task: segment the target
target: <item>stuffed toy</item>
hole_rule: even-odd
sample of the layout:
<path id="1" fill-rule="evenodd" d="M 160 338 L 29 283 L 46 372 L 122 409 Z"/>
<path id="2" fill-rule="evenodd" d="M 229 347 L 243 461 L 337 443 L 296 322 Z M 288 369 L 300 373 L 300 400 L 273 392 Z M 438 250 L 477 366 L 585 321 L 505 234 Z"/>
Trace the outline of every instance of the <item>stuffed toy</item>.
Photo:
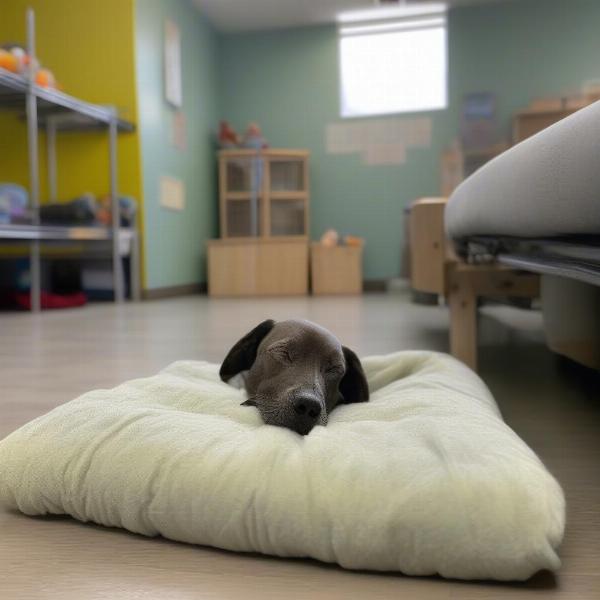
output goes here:
<path id="1" fill-rule="evenodd" d="M 12 72 L 20 74 L 26 74 L 31 62 L 30 55 L 26 52 L 25 48 L 17 44 L 11 43 L 0 46 L 0 66 Z M 36 60 L 34 63 L 34 70 L 39 70 L 39 64 Z"/>
<path id="2" fill-rule="evenodd" d="M 19 223 L 26 222 L 28 213 L 28 193 L 26 189 L 20 185 L 9 183 L 0 183 L 0 223 L 4 224 L 13 223 Z"/>
<path id="3" fill-rule="evenodd" d="M 8 71 L 15 73 L 19 73 L 19 67 L 17 57 L 11 52 L 0 47 L 0 67 Z"/>
<path id="4" fill-rule="evenodd" d="M 53 73 L 49 70 L 45 68 L 41 68 L 36 72 L 35 81 L 36 84 L 42 87 L 56 89 L 57 87 L 56 81 Z"/>
<path id="5" fill-rule="evenodd" d="M 337 231 L 333 229 L 328 229 L 322 236 L 320 240 L 321 244 L 326 247 L 333 247 L 337 245 L 339 240 L 339 235 Z"/>
<path id="6" fill-rule="evenodd" d="M 228 122 L 224 120 L 220 122 L 218 139 L 220 147 L 226 149 L 235 148 L 239 146 L 240 142 L 238 134 L 235 132 Z"/>
<path id="7" fill-rule="evenodd" d="M 362 247 L 364 244 L 364 240 L 363 238 L 351 235 L 346 235 L 343 239 L 344 245 L 354 247 Z"/>
<path id="8" fill-rule="evenodd" d="M 268 144 L 266 140 L 263 136 L 260 128 L 258 124 L 254 122 L 249 123 L 242 142 L 242 146 L 245 148 L 249 148 L 259 150 L 268 148 Z"/>
<path id="9" fill-rule="evenodd" d="M 129 196 L 119 196 L 120 227 L 130 227 L 134 225 L 135 217 L 137 210 L 135 199 Z M 109 227 L 112 223 L 112 204 L 110 195 L 104 195 L 97 201 L 96 214 L 96 221 Z"/>
<path id="10" fill-rule="evenodd" d="M 29 55 L 23 47 L 17 44 L 6 44 L 0 47 L 0 67 L 17 74 L 26 75 L 31 63 L 31 59 Z M 35 83 L 42 87 L 59 89 L 54 75 L 52 71 L 46 68 L 42 68 L 37 60 L 33 63 L 35 75 Z"/>

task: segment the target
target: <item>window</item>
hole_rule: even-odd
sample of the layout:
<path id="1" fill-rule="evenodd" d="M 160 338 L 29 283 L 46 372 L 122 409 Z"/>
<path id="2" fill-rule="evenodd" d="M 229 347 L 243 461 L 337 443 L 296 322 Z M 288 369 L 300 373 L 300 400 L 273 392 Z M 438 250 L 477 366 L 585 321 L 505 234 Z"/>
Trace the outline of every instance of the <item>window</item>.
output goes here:
<path id="1" fill-rule="evenodd" d="M 339 34 L 341 99 L 341 113 L 343 117 L 353 117 L 441 109 L 447 107 L 447 68 L 446 23 L 445 13 L 372 23 L 354 23 L 340 26 Z"/>

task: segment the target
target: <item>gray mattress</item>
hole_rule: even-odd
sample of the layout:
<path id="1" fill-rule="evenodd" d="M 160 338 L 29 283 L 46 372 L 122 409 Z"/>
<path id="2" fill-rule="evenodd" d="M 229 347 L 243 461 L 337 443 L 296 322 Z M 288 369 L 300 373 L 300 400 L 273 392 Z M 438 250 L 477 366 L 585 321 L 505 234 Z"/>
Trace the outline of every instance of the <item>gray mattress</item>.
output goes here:
<path id="1" fill-rule="evenodd" d="M 454 241 L 476 236 L 508 236 L 526 238 L 600 234 L 600 102 L 596 102 L 513 147 L 488 163 L 464 181 L 454 192 L 448 202 L 445 215 L 447 233 Z"/>

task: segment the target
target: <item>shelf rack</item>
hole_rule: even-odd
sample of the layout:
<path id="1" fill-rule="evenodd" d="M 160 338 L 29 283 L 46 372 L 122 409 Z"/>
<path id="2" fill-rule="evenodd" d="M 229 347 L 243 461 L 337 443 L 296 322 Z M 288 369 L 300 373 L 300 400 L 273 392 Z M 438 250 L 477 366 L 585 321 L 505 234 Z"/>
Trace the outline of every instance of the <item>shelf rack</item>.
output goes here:
<path id="1" fill-rule="evenodd" d="M 111 241 L 111 247 L 114 297 L 116 303 L 123 302 L 125 297 L 123 276 L 122 247 L 128 244 L 131 263 L 131 297 L 136 300 L 140 298 L 139 253 L 139 238 L 136 226 L 121 228 L 118 194 L 117 136 L 119 132 L 133 131 L 136 127 L 131 123 L 119 118 L 115 108 L 85 102 L 56 90 L 45 88 L 35 84 L 35 16 L 32 9 L 28 9 L 26 14 L 27 28 L 27 52 L 31 58 L 29 72 L 25 75 L 16 74 L 0 69 L 0 109 L 23 111 L 27 126 L 30 206 L 33 217 L 31 225 L 0 225 L 0 240 L 20 240 L 30 244 L 31 311 L 38 313 L 41 309 L 41 265 L 40 242 L 45 241 Z M 39 209 L 40 204 L 39 185 L 38 128 L 45 128 L 47 136 L 48 184 L 50 200 L 57 200 L 56 134 L 63 131 L 107 130 L 109 142 L 109 174 L 112 220 L 111 227 L 69 227 L 45 226 L 40 224 Z"/>

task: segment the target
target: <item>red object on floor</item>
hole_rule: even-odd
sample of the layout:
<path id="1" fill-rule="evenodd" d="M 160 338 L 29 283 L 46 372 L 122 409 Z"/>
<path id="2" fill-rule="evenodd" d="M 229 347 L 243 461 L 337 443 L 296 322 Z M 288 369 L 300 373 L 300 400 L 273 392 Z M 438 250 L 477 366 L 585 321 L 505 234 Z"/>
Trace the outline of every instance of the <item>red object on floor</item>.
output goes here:
<path id="1" fill-rule="evenodd" d="M 45 291 L 41 291 L 41 305 L 42 309 L 55 309 L 76 307 L 85 305 L 87 302 L 87 296 L 82 292 L 78 292 L 70 294 L 61 295 Z M 19 306 L 28 310 L 31 310 L 30 293 L 15 293 L 15 301 Z"/>

